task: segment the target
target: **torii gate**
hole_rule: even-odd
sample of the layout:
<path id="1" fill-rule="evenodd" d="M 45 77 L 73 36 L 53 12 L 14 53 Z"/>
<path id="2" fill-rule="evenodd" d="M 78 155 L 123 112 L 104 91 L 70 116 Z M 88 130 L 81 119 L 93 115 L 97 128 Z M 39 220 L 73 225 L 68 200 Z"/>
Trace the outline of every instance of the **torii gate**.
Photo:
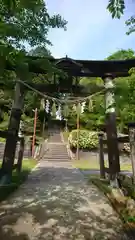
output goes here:
<path id="1" fill-rule="evenodd" d="M 78 77 L 100 77 L 103 79 L 104 85 L 106 89 L 105 99 L 106 103 L 106 129 L 107 137 L 108 155 L 110 172 L 112 176 L 116 176 L 116 175 L 120 170 L 119 155 L 117 138 L 116 119 L 115 109 L 113 104 L 114 102 L 114 95 L 113 90 L 114 88 L 113 79 L 117 77 L 125 77 L 129 75 L 129 70 L 135 66 L 135 59 L 128 60 L 124 60 L 116 61 L 118 60 L 106 61 L 80 60 L 76 60 L 67 58 L 56 59 L 52 57 L 48 58 L 43 58 L 27 56 L 25 59 L 25 64 L 27 67 L 26 71 L 36 73 L 46 74 L 48 69 L 42 67 L 47 60 L 49 64 L 53 64 L 55 68 L 53 76 L 53 84 L 30 84 L 35 88 L 43 92 L 70 92 L 72 91 L 75 95 L 82 94 L 82 88 L 78 84 Z M 23 106 L 24 95 L 25 89 L 20 83 L 16 83 L 15 96 L 15 100 L 12 109 L 9 123 L 8 132 L 9 133 L 7 137 L 3 160 L 3 174 L 4 174 L 10 177 L 12 173 L 12 168 L 14 161 L 17 139 L 19 127 Z M 10 70 L 17 71 L 17 66 L 5 61 L 5 69 Z M 58 83 L 56 83 L 56 76 L 55 69 L 64 71 L 67 75 L 66 78 L 60 75 L 58 79 Z M 75 85 L 73 82 L 73 78 L 75 78 Z M 59 75 L 59 73 L 56 74 Z"/>

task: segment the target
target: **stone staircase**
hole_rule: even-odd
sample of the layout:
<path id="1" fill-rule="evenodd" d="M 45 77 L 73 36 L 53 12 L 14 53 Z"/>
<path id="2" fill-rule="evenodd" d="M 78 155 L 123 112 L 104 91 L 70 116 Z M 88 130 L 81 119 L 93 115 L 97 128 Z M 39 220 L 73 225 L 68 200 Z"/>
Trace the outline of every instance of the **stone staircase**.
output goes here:
<path id="1" fill-rule="evenodd" d="M 61 134 L 60 133 L 60 129 L 50 129 L 48 130 L 49 136 L 48 142 L 51 143 L 62 143 Z"/>
<path id="2" fill-rule="evenodd" d="M 70 160 L 67 152 L 66 145 L 63 143 L 48 143 L 48 150 L 44 156 L 44 160 L 46 161 L 55 162 L 66 162 Z"/>
<path id="3" fill-rule="evenodd" d="M 55 130 L 54 132 L 53 129 L 50 133 L 50 136 L 48 140 L 48 151 L 45 153 L 43 161 L 44 160 L 50 162 L 56 162 L 54 163 L 61 162 L 69 162 L 70 160 L 70 159 L 68 155 L 66 144 L 63 141 L 62 143 L 61 133 L 60 135 L 60 130 Z"/>

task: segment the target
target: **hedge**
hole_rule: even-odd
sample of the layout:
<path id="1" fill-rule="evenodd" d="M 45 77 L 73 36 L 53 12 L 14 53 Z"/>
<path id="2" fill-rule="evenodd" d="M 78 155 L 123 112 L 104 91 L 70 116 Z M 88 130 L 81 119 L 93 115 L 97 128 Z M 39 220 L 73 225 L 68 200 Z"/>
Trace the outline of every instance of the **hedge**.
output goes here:
<path id="1" fill-rule="evenodd" d="M 89 149 L 89 150 L 98 148 L 98 132 L 85 130 L 79 130 L 79 148 L 82 149 Z M 70 132 L 68 140 L 69 144 L 71 148 L 77 148 L 77 130 L 74 130 Z"/>

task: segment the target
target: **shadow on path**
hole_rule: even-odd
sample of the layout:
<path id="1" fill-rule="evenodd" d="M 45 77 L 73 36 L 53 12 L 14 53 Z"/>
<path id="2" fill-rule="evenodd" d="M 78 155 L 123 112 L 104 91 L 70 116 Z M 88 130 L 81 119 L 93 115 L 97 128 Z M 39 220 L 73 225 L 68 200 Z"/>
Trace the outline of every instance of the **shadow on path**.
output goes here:
<path id="1" fill-rule="evenodd" d="M 14 193 L 9 199 L 0 205 L 0 240 L 43 240 L 41 239 L 50 240 L 84 240 L 82 239 L 91 240 L 105 239 L 112 240 L 116 239 L 120 240 L 128 239 L 124 233 L 124 229 L 122 229 L 122 224 L 105 197 L 95 186 L 87 184 L 80 173 L 76 169 L 61 167 L 58 164 L 55 168 L 51 165 L 47 167 L 45 161 L 38 169 L 31 174 L 27 182 L 21 186 L 19 190 Z"/>

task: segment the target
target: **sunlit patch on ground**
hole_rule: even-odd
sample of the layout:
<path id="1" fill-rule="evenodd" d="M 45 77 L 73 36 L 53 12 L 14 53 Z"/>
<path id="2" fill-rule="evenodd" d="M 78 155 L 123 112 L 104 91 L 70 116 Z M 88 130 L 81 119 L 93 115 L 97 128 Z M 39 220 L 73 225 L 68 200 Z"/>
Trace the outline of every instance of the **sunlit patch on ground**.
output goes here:
<path id="1" fill-rule="evenodd" d="M 78 170 L 71 168 L 70 163 L 66 167 L 60 166 L 54 167 L 53 164 L 43 161 L 45 162 L 41 162 L 40 167 L 30 176 L 28 181 L 20 187 L 8 201 L 3 202 L 0 206 L 0 212 L 4 212 L 1 218 L 0 235 L 0 239 L 7 240 L 28 240 L 43 239 L 47 240 L 51 239 L 58 240 L 81 239 L 79 240 L 88 239 L 123 239 L 124 233 L 121 222 L 103 194 L 92 184 L 88 185 Z"/>

